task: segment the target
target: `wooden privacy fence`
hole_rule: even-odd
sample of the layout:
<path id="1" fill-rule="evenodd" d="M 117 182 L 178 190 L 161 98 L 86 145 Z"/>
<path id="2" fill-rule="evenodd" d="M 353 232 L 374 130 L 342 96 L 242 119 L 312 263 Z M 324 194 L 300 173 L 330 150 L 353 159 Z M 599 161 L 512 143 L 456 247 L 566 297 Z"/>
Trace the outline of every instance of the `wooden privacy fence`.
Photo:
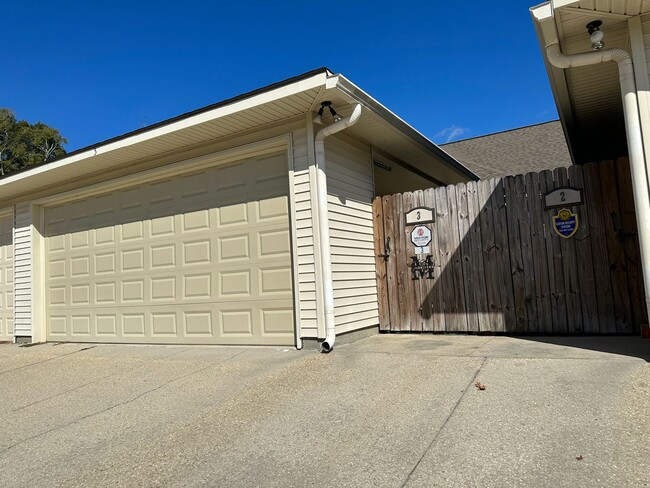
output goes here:
<path id="1" fill-rule="evenodd" d="M 629 164 L 625 157 L 611 161 L 456 185 L 375 198 L 373 203 L 380 320 L 381 331 L 487 332 L 560 334 L 631 333 L 639 331 L 639 324 L 647 323 Z M 433 267 L 430 280 L 426 275 L 413 280 L 411 270 L 415 249 L 409 238 L 413 225 L 406 226 L 405 213 L 416 207 L 428 207 L 434 210 L 435 222 L 428 224 L 433 234 L 429 247 Z M 568 186 L 582 189 L 583 203 L 568 208 L 578 215 L 578 231 L 570 238 L 561 237 L 550 227 L 558 208 L 545 210 L 543 196 L 554 189 Z"/>

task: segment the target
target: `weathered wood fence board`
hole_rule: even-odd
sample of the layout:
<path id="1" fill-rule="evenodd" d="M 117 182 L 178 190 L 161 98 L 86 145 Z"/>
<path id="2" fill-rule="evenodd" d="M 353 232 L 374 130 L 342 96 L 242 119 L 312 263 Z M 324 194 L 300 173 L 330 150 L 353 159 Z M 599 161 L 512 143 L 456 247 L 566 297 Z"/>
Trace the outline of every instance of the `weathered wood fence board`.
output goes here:
<path id="1" fill-rule="evenodd" d="M 376 259 L 381 330 L 399 332 L 489 332 L 559 334 L 632 333 L 647 321 L 635 216 L 628 161 L 622 157 L 615 163 L 611 161 L 456 185 L 375 198 L 374 205 Z M 413 208 L 422 206 L 434 209 L 435 222 L 431 224 L 432 238 L 429 248 L 433 262 L 432 279 L 412 279 L 411 264 L 416 250 L 409 237 L 414 225 L 406 225 L 405 214 Z M 560 237 L 552 228 L 552 220 L 559 209 L 545 209 L 544 195 L 564 185 L 582 189 L 583 203 L 568 208 L 579 217 L 578 231 L 568 239 Z"/>

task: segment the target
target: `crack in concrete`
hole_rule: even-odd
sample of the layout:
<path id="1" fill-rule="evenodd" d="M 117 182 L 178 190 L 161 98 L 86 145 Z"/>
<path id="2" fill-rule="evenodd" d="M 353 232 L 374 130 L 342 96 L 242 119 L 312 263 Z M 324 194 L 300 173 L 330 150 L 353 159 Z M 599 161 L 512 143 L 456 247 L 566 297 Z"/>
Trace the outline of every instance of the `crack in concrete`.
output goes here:
<path id="1" fill-rule="evenodd" d="M 441 426 L 435 434 L 433 438 L 406 478 L 401 486 L 403 488 L 407 484 L 418 467 L 426 455 L 430 450 L 450 420 L 474 383 L 487 358 L 484 357 L 472 378 L 465 388 L 462 395 L 459 398 L 451 411 Z"/>
<path id="2" fill-rule="evenodd" d="M 16 412 L 30 407 L 57 397 L 80 389 L 92 384 L 118 375 L 123 372 L 117 372 L 115 373 L 109 374 L 101 377 L 94 380 L 58 393 L 42 399 L 33 402 L 14 409 L 9 412 Z"/>
<path id="3" fill-rule="evenodd" d="M 93 347 L 88 347 L 76 350 L 72 352 L 53 357 L 25 365 L 19 367 L 4 371 L 0 372 L 0 376 L 6 374 L 33 366 L 41 364 L 74 354 L 80 352 L 94 348 L 95 346 L 91 346 Z"/>
<path id="4" fill-rule="evenodd" d="M 155 392 L 176 381 L 181 380 L 190 376 L 218 366 L 218 365 L 211 365 L 171 379 L 161 384 L 154 388 L 147 390 L 128 400 L 110 406 L 100 411 L 91 413 L 78 418 L 64 424 L 39 433 L 27 438 L 23 439 L 16 443 L 0 450 L 0 454 L 4 454 L 8 451 L 25 443 L 43 436 L 55 431 L 64 429 L 70 426 L 92 417 L 103 414 L 112 410 L 129 404 L 134 402 L 148 394 Z"/>

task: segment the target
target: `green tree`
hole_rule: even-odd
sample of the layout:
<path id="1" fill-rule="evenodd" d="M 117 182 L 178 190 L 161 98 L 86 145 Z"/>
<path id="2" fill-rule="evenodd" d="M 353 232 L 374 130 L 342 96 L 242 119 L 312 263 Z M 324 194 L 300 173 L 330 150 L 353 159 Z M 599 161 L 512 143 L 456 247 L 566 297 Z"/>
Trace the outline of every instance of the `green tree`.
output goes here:
<path id="1" fill-rule="evenodd" d="M 6 108 L 0 108 L 0 177 L 11 173 L 25 167 L 37 165 L 66 154 L 64 146 L 68 142 L 57 130 L 41 122 L 31 124 L 23 120 L 17 120 L 13 112 Z"/>

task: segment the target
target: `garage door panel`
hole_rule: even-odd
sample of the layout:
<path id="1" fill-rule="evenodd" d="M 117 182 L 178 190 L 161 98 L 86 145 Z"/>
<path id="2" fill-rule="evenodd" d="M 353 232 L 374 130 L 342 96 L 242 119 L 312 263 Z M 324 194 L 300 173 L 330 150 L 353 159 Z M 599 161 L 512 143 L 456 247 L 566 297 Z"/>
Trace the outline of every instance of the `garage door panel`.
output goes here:
<path id="1" fill-rule="evenodd" d="M 284 335 L 285 336 L 292 334 L 292 326 L 291 328 L 293 314 L 292 310 L 288 309 L 276 308 L 269 307 L 260 309 L 260 320 L 262 328 L 261 333 L 264 336 L 272 336 L 276 337 Z"/>
<path id="2" fill-rule="evenodd" d="M 89 342 L 179 343 L 204 344 L 215 344 L 215 337 L 219 337 L 219 344 L 248 344 L 252 343 L 291 344 L 293 336 L 293 310 L 274 300 L 263 300 L 253 303 L 236 301 L 221 305 L 213 304 L 171 306 L 148 309 L 141 307 L 124 307 L 117 311 L 112 308 L 78 308 L 75 312 L 61 313 L 51 311 L 48 320 L 49 340 Z M 266 337 L 272 338 L 267 342 Z"/>
<path id="3" fill-rule="evenodd" d="M 279 230 L 270 230 L 257 232 L 258 255 L 259 259 L 273 259 L 279 257 L 285 257 L 289 256 L 291 249 L 290 235 L 288 231 L 283 229 Z"/>
<path id="4" fill-rule="evenodd" d="M 136 342 L 251 344 L 262 343 L 293 344 L 293 302 L 287 173 L 285 156 L 275 156 L 270 159 L 275 173 L 257 182 L 250 177 L 262 168 L 259 160 L 247 160 L 221 169 L 216 168 L 192 175 L 91 198 L 87 209 L 102 210 L 94 227 L 87 222 L 82 230 L 66 216 L 65 206 L 45 209 L 48 258 L 47 291 L 49 336 L 53 340 Z M 279 170 L 282 159 L 284 184 L 278 184 Z M 169 198 L 160 197 L 159 192 L 172 192 Z M 224 192 L 213 190 L 223 184 Z M 82 218 L 92 222 L 94 215 Z"/>
<path id="5" fill-rule="evenodd" d="M 251 270 L 248 268 L 238 269 L 222 270 L 218 272 L 218 278 L 217 299 L 227 300 L 226 299 L 249 297 L 252 295 L 252 287 Z"/>
<path id="6" fill-rule="evenodd" d="M 14 280 L 13 257 L 13 215 L 9 214 L 0 218 L 0 341 L 5 341 L 12 340 L 14 328 L 13 309 L 13 292 Z"/>
<path id="7" fill-rule="evenodd" d="M 256 222 L 261 224 L 267 221 L 282 219 L 288 214 L 288 202 L 286 198 L 280 197 L 273 197 L 261 200 L 259 202 L 255 202 L 254 207 L 257 211 L 256 216 Z"/>
<path id="8" fill-rule="evenodd" d="M 195 211 L 186 213 L 181 216 L 182 225 L 181 223 L 183 233 L 189 233 L 207 231 L 211 228 L 211 222 L 214 222 L 216 216 L 208 209 L 201 209 Z M 168 217 L 154 226 L 154 222 L 152 222 L 152 236 L 157 236 L 162 237 L 170 235 L 174 233 L 174 220 Z"/>

